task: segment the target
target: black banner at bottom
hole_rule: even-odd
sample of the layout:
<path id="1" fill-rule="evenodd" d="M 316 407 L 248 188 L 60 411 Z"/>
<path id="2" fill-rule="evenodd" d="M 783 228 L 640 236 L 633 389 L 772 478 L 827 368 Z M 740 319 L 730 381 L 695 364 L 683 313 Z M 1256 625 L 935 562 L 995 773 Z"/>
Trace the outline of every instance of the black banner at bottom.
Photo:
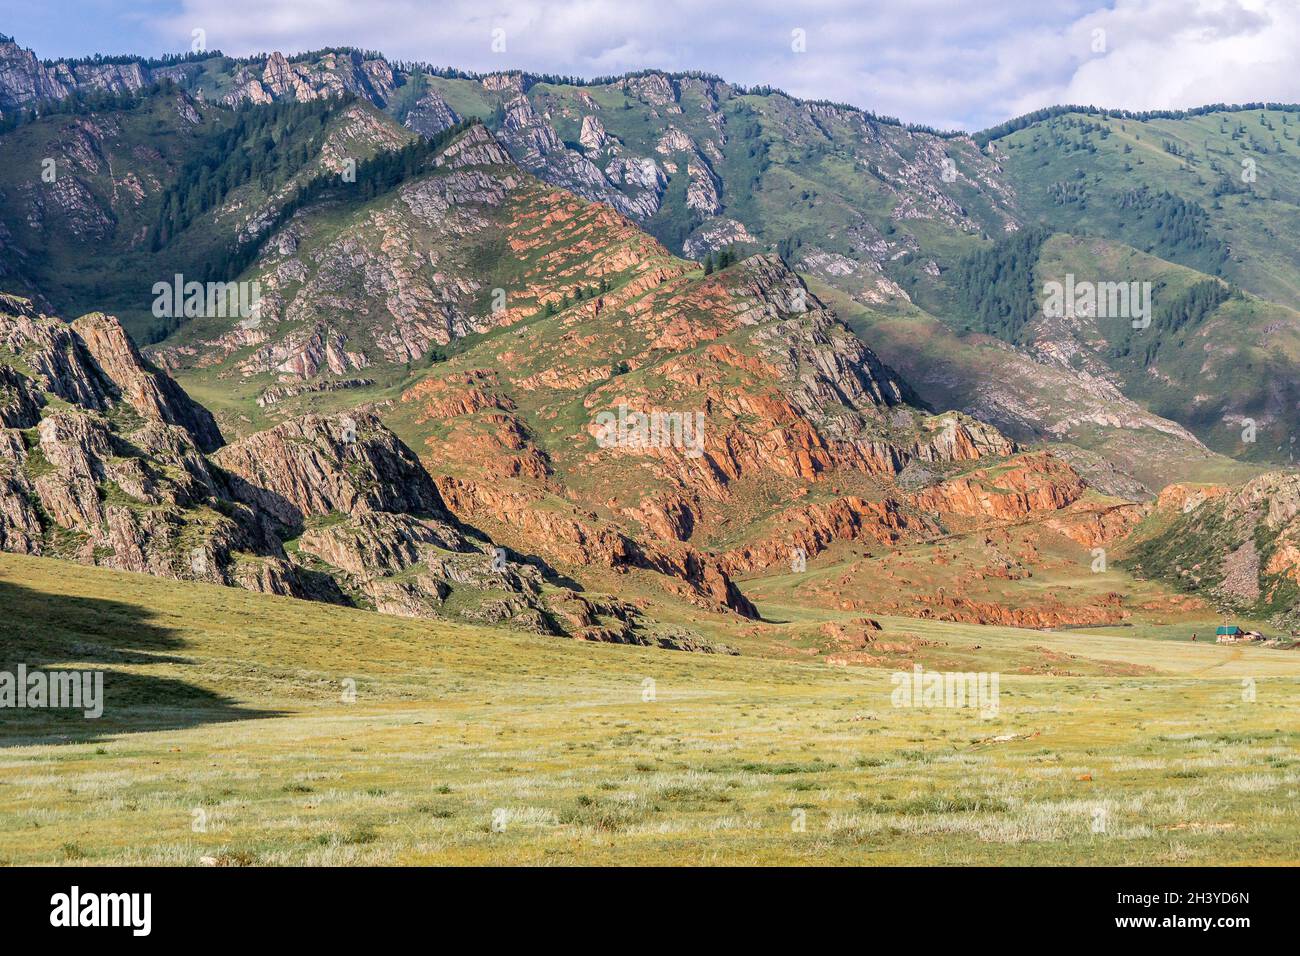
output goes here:
<path id="1" fill-rule="evenodd" d="M 926 940 L 970 940 L 979 930 L 1030 931 L 1089 938 L 1102 929 L 1123 936 L 1185 939 L 1194 934 L 1226 944 L 1251 931 L 1286 927 L 1294 894 L 1293 871 L 1270 869 L 976 869 L 622 869 L 615 871 L 588 869 L 0 869 L 0 913 L 9 943 L 32 935 L 99 937 L 103 939 L 224 942 L 245 939 L 328 944 L 353 939 L 373 941 L 375 933 L 437 922 L 444 931 L 487 932 L 495 941 L 515 928 L 522 938 L 560 919 L 582 937 L 607 929 L 621 937 L 637 924 L 653 935 L 688 926 L 694 940 L 715 934 L 730 942 L 767 930 L 782 917 L 853 924 L 859 929 L 921 927 Z"/>

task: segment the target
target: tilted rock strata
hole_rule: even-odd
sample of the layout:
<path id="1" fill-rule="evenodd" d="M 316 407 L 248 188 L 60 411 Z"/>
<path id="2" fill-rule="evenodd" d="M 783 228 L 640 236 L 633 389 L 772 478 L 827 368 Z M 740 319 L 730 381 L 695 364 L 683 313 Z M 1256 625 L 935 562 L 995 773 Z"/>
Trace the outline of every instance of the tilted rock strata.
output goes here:
<path id="1" fill-rule="evenodd" d="M 0 304 L 0 548 L 19 553 L 60 557 L 117 569 L 367 607 L 408 616 L 445 617 L 448 596 L 459 594 L 455 617 L 487 624 L 505 624 L 543 634 L 567 633 L 547 605 L 551 599 L 570 607 L 585 601 L 591 617 L 572 635 L 699 650 L 705 647 L 645 635 L 637 608 L 577 595 L 564 587 L 547 596 L 542 568 L 518 560 L 462 528 L 446 509 L 436 486 L 413 453 L 370 413 L 299 417 L 222 447 L 208 458 L 202 446 L 221 443 L 210 414 L 191 401 L 167 375 L 147 366 L 112 318 L 95 314 L 69 324 L 36 313 L 29 303 L 6 297 Z M 646 559 L 692 581 L 702 595 L 717 593 L 744 607 L 727 578 L 690 555 Z"/>

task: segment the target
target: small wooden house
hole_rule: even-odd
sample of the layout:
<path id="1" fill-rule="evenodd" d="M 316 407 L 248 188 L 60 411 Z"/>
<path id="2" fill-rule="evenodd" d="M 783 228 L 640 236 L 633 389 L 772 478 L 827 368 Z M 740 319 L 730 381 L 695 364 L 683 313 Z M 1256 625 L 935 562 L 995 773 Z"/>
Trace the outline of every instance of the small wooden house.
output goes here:
<path id="1" fill-rule="evenodd" d="M 1247 642 L 1257 639 L 1260 635 L 1254 632 L 1248 632 L 1235 625 L 1224 625 L 1216 628 L 1216 643 L 1223 644 L 1234 644 Z"/>

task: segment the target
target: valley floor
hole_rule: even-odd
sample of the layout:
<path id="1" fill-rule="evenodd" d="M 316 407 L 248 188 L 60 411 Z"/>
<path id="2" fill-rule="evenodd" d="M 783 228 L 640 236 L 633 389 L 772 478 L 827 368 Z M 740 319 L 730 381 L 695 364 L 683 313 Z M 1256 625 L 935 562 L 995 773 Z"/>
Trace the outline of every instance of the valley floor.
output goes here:
<path id="1" fill-rule="evenodd" d="M 1247 864 L 1300 862 L 1300 653 L 1101 632 L 1048 632 L 879 617 L 885 633 L 902 626 L 926 650 L 925 665 L 1000 673 L 999 708 L 994 718 L 972 709 L 893 707 L 892 667 L 833 666 L 822 659 L 692 654 L 603 645 L 392 617 L 0 553 L 0 668 L 104 669 L 107 707 L 98 721 L 46 711 L 0 711 L 0 862 L 7 864 L 934 864 Z M 827 611 L 826 622 L 861 616 Z"/>

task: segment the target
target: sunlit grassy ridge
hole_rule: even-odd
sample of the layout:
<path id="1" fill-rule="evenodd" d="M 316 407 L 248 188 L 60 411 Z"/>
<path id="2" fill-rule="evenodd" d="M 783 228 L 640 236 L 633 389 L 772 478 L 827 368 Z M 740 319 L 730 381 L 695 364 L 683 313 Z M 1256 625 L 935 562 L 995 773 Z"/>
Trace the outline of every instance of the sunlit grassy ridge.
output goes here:
<path id="1" fill-rule="evenodd" d="M 1300 220 L 1300 115 L 1263 109 L 1210 113 L 1186 118 L 1137 120 L 1067 113 L 1026 127 L 994 142 L 1030 220 L 1042 220 L 1058 230 L 1107 236 L 1202 271 L 1215 271 L 1272 301 L 1294 305 L 1300 292 L 1295 279 L 1300 253 L 1293 239 Z M 1171 215 L 1181 218 L 1170 201 L 1134 202 L 1143 188 L 1152 196 L 1174 197 L 1206 216 L 1203 242 L 1165 227 Z"/>
<path id="2" fill-rule="evenodd" d="M 894 708 L 889 671 L 614 647 L 387 617 L 202 585 L 177 583 L 7 555 L 0 557 L 4 658 L 55 667 L 107 668 L 108 708 L 101 722 L 5 711 L 0 742 L 0 858 L 9 863 L 373 863 L 1081 863 L 1296 862 L 1297 658 L 1284 652 L 913 622 L 907 625 L 985 670 L 1001 668 L 1036 643 L 1073 655 L 1080 673 L 1118 662 L 1144 671 L 1131 677 L 1001 675 L 1000 713 L 987 721 L 972 710 Z M 355 681 L 356 702 L 341 699 L 348 680 Z M 1254 702 L 1243 700 L 1245 678 L 1253 678 Z"/>

